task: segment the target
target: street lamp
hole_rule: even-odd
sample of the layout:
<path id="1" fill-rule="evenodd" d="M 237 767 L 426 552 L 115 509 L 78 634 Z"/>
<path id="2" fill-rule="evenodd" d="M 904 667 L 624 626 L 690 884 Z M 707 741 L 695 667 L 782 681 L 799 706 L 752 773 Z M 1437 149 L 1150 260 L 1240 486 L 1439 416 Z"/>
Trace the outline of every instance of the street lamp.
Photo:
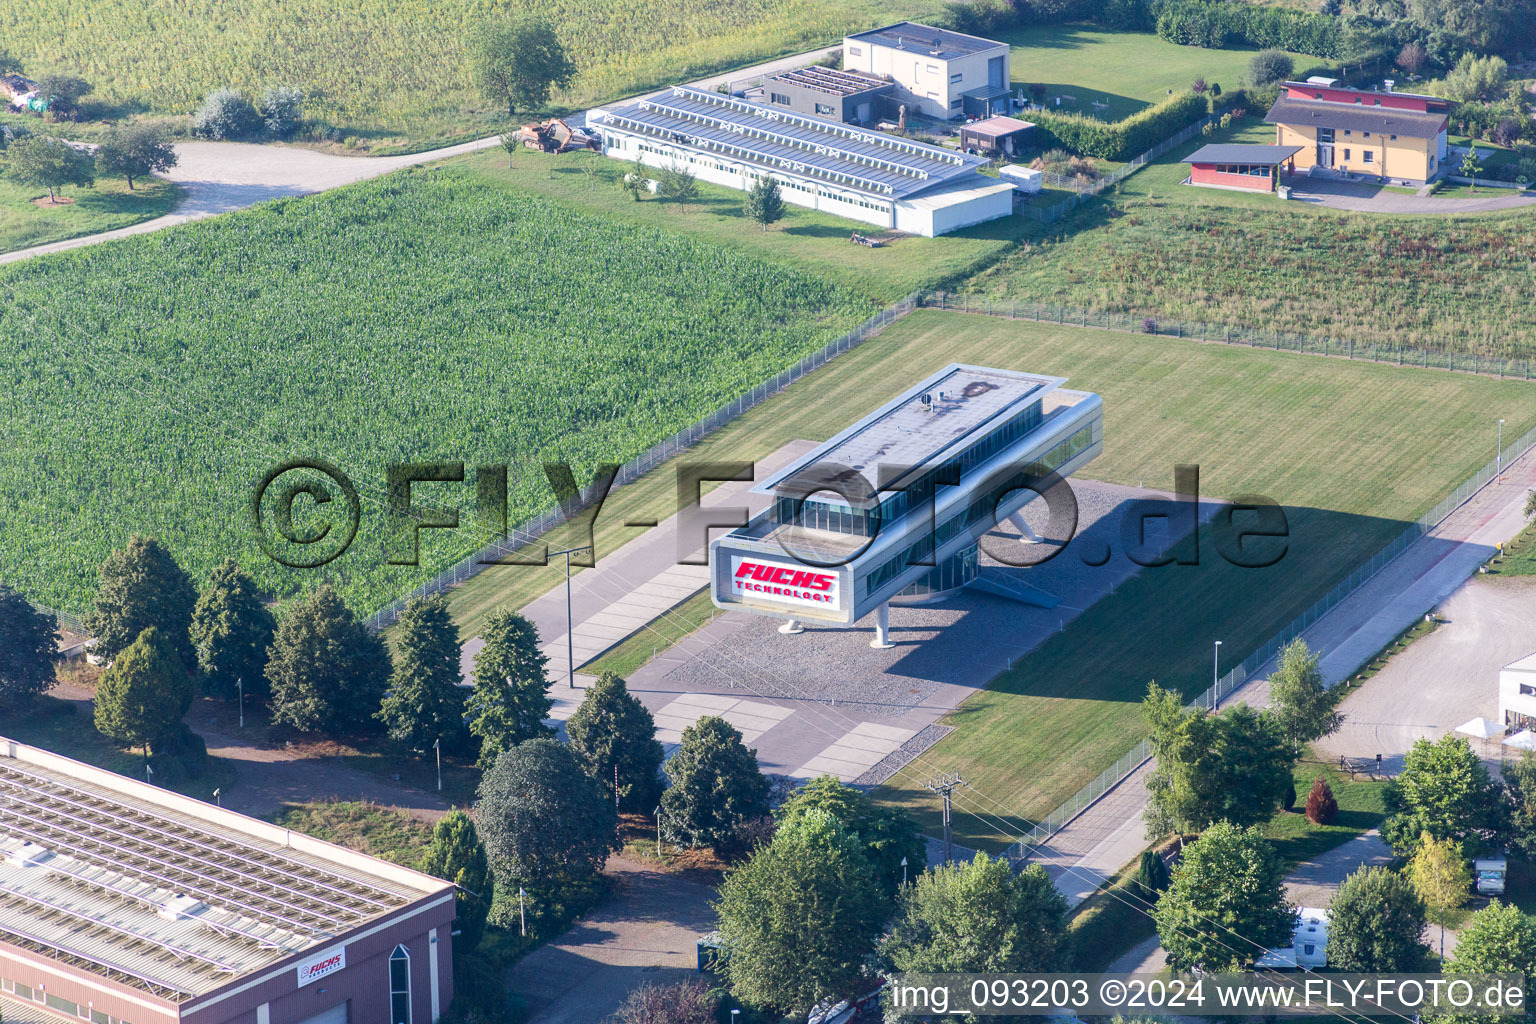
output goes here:
<path id="1" fill-rule="evenodd" d="M 437 782 L 437 789 L 440 793 L 442 789 L 441 760 L 440 737 L 434 743 L 434 749 L 436 756 Z"/>
<path id="2" fill-rule="evenodd" d="M 1212 699 L 1212 708 L 1214 709 L 1218 699 L 1217 687 L 1219 683 L 1219 649 L 1222 644 L 1222 640 L 1215 640 L 1213 648 L 1213 676 Z"/>
<path id="3" fill-rule="evenodd" d="M 657 855 L 659 859 L 663 856 L 662 835 L 662 824 L 661 820 L 662 810 L 659 804 L 655 809 L 656 826 L 657 834 Z"/>
<path id="4" fill-rule="evenodd" d="M 520 885 L 518 893 L 520 908 L 520 934 L 525 937 L 526 933 L 525 892 L 524 887 Z"/>
<path id="5" fill-rule="evenodd" d="M 903 869 L 903 886 L 907 886 L 908 874 L 908 859 L 904 856 L 900 863 Z"/>
<path id="6" fill-rule="evenodd" d="M 1502 430 L 1504 423 L 1504 419 L 1498 419 L 1498 449 L 1496 455 L 1496 461 L 1497 469 L 1496 476 L 1502 477 Z"/>
<path id="7" fill-rule="evenodd" d="M 565 559 L 566 592 L 567 600 L 567 621 L 568 675 L 568 688 L 574 690 L 574 668 L 572 610 L 570 562 L 571 554 L 582 551 L 592 550 L 591 544 L 551 553 L 557 555 L 564 555 Z"/>
<path id="8" fill-rule="evenodd" d="M 221 806 L 220 793 L 221 795 L 221 788 L 215 788 L 212 794 L 216 802 L 216 806 Z"/>
<path id="9" fill-rule="evenodd" d="M 239 709 L 239 724 L 242 730 L 244 726 L 243 703 L 243 677 L 237 680 L 237 685 Z"/>

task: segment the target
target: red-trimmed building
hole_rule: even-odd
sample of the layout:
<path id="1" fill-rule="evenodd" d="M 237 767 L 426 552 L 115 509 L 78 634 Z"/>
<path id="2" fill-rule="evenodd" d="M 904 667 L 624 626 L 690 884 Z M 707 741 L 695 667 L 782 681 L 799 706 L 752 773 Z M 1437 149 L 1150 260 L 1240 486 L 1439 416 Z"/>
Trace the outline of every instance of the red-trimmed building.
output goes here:
<path id="1" fill-rule="evenodd" d="M 1192 166 L 1187 184 L 1245 191 L 1274 191 L 1280 172 L 1289 173 L 1293 168 L 1293 160 L 1302 147 L 1274 145 L 1212 144 L 1201 148 L 1182 161 Z"/>
<path id="2" fill-rule="evenodd" d="M 1435 96 L 1351 88 L 1312 82 L 1285 82 L 1282 93 L 1265 117 L 1276 126 L 1276 144 L 1300 146 L 1293 169 L 1307 173 L 1314 168 L 1330 173 L 1364 177 L 1409 185 L 1422 184 L 1442 174 L 1447 148 L 1449 100 Z"/>

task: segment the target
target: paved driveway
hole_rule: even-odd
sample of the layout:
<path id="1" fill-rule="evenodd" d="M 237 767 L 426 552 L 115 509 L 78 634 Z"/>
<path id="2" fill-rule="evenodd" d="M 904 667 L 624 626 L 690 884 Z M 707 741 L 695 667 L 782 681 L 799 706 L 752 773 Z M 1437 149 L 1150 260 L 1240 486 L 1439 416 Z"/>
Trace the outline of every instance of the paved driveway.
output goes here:
<path id="1" fill-rule="evenodd" d="M 1432 196 L 1419 196 L 1388 190 L 1373 184 L 1329 180 L 1298 175 L 1286 182 L 1293 186 L 1292 201 L 1343 210 L 1378 213 L 1409 214 L 1451 214 L 1484 212 L 1518 208 L 1536 205 L 1536 196 L 1513 190 L 1491 190 L 1487 197 L 1459 198 Z"/>

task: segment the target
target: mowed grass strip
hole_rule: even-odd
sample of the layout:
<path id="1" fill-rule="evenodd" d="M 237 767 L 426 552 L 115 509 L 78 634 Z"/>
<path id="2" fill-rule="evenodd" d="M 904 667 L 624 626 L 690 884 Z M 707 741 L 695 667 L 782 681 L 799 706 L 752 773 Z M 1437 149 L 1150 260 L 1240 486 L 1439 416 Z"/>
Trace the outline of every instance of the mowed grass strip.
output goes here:
<path id="1" fill-rule="evenodd" d="M 541 463 L 567 461 L 584 486 L 599 462 L 623 463 L 755 386 L 871 315 L 879 305 L 857 291 L 682 232 L 601 221 L 522 190 L 492 187 L 449 168 L 410 171 L 316 196 L 285 201 L 158 233 L 0 268 L 0 366 L 6 369 L 6 397 L 0 412 L 0 578 L 40 602 L 77 611 L 89 607 L 100 562 L 133 533 L 158 534 L 197 579 L 227 555 L 239 558 L 271 592 L 285 597 L 329 579 L 362 612 L 382 606 L 491 539 L 478 522 L 475 466 L 509 465 L 508 521 L 518 523 L 554 503 Z M 361 530 L 347 554 L 319 570 L 285 570 L 261 553 L 252 535 L 247 506 L 262 473 L 292 458 L 327 458 L 350 476 L 364 496 Z M 458 531 L 423 530 L 420 566 L 386 565 L 385 473 L 389 463 L 463 462 L 465 482 L 417 485 L 414 502 L 463 510 Z M 313 503 L 300 499 L 300 532 L 316 528 Z"/>
<path id="2" fill-rule="evenodd" d="M 47 205 L 48 191 L 19 186 L 0 179 L 0 253 L 121 228 L 172 212 L 182 192 L 176 185 L 149 176 L 136 181 L 134 190 L 130 191 L 122 179 L 100 179 L 93 188 L 66 187 L 56 191 L 63 201 L 57 205 Z"/>

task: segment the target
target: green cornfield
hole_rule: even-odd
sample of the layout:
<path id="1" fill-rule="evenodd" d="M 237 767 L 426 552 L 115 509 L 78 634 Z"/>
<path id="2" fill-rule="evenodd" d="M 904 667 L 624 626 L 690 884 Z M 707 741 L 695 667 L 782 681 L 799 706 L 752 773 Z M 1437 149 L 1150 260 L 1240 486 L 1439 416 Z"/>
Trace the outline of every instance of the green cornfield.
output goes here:
<path id="1" fill-rule="evenodd" d="M 102 101 L 166 113 L 188 112 L 209 90 L 226 85 L 253 91 L 270 84 L 294 84 L 312 95 L 308 114 L 366 138 L 430 139 L 462 133 L 492 113 L 470 87 L 464 43 L 482 24 L 521 10 L 533 10 L 555 25 L 581 73 L 554 101 L 562 107 L 579 107 L 736 66 L 760 58 L 835 42 L 847 31 L 941 9 L 937 0 L 908 0 L 899 14 L 869 0 L 495 0 L 287 0 L 270 4 L 244 0 L 99 0 L 83 4 L 54 0 L 15 0 L 0 7 L 0 41 L 35 74 L 56 69 L 84 75 Z"/>
<path id="2" fill-rule="evenodd" d="M 509 522 L 520 523 L 553 501 L 541 463 L 566 460 L 584 487 L 599 462 L 623 463 L 820 347 L 873 313 L 876 303 L 855 291 L 680 232 L 604 221 L 527 192 L 487 186 L 452 168 L 410 171 L 317 196 L 281 201 L 212 220 L 0 269 L 0 578 L 39 602 L 78 612 L 90 607 L 99 562 L 135 532 L 159 535 L 200 580 L 219 559 L 234 555 L 279 597 L 331 580 L 360 609 L 372 611 L 481 546 L 474 466 L 508 464 Z M 361 529 L 349 551 L 321 570 L 284 569 L 262 554 L 249 525 L 248 503 L 263 472 L 291 458 L 323 458 L 344 470 L 362 495 Z M 384 564 L 386 464 L 425 461 L 465 462 L 466 482 L 416 485 L 415 501 L 463 510 L 459 530 L 422 530 L 419 566 Z M 309 531 L 322 511 L 300 498 L 295 528 Z"/>

